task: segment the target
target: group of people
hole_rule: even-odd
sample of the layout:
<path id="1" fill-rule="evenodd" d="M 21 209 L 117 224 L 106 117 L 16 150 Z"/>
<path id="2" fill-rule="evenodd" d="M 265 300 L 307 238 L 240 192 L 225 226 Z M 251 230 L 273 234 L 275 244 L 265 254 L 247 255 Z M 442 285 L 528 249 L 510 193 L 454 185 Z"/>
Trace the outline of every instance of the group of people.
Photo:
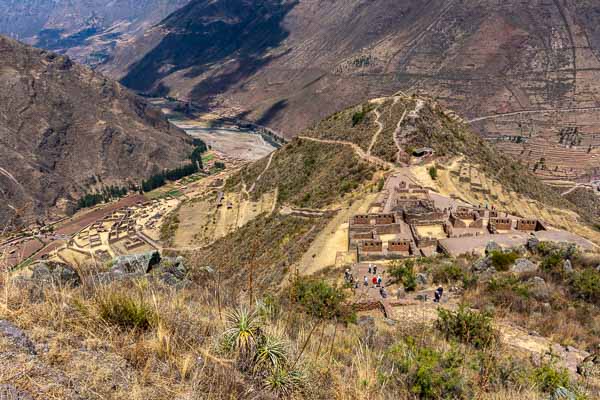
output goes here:
<path id="1" fill-rule="evenodd" d="M 368 289 L 369 285 L 372 284 L 374 288 L 379 288 L 379 291 L 382 298 L 387 298 L 388 294 L 383 284 L 383 280 L 381 276 L 377 274 L 377 265 L 373 265 L 369 264 L 368 269 L 368 274 L 372 275 L 371 279 L 366 275 L 364 275 L 363 280 L 363 284 L 366 289 Z M 355 279 L 350 269 L 346 269 L 344 275 L 346 283 L 350 284 L 357 290 L 359 286 L 359 282 L 355 280 Z M 434 299 L 433 301 L 437 303 L 441 302 L 444 290 L 441 286 L 435 290 L 434 295 Z"/>

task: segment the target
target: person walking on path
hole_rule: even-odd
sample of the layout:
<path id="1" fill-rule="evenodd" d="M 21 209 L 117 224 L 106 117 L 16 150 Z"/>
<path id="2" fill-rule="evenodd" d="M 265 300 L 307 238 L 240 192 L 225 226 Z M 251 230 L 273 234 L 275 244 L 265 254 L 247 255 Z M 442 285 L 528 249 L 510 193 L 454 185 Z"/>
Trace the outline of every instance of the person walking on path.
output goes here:
<path id="1" fill-rule="evenodd" d="M 377 273 L 377 266 L 375 266 L 377 265 L 373 266 L 373 274 L 376 275 Z"/>
<path id="2" fill-rule="evenodd" d="M 380 286 L 381 286 L 382 282 L 382 278 L 383 277 L 379 276 L 377 278 L 377 285 Z"/>
<path id="3" fill-rule="evenodd" d="M 376 286 L 377 288 L 377 277 L 375 276 L 373 276 L 372 281 L 374 289 Z"/>
<path id="4" fill-rule="evenodd" d="M 439 286 L 437 290 L 436 288 L 434 302 L 438 303 L 441 301 L 443 293 L 443 287 Z"/>
<path id="5" fill-rule="evenodd" d="M 366 275 L 364 277 L 364 286 L 367 287 L 368 287 L 368 279 Z"/>

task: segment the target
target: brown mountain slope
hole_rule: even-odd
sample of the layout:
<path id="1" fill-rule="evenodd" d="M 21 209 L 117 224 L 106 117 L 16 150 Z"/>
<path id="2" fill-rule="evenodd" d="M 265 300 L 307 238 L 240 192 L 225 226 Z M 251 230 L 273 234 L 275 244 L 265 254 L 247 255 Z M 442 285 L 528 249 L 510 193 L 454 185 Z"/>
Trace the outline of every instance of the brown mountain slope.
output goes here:
<path id="1" fill-rule="evenodd" d="M 177 166 L 188 157 L 191 149 L 188 137 L 181 131 L 168 123 L 162 114 L 118 84 L 86 68 L 72 63 L 68 58 L 32 48 L 0 36 L 0 225 L 11 218 L 16 210 L 26 207 L 25 216 L 49 217 L 53 210 L 60 214 L 68 210 L 69 203 L 87 190 L 104 185 L 135 182 L 163 168 Z M 23 222 L 33 222 L 28 217 Z"/>
<path id="2" fill-rule="evenodd" d="M 243 0 L 221 1 L 196 0 L 174 14 L 102 68 L 134 89 L 196 100 L 201 104 L 210 102 L 293 136 L 312 123 L 338 110 L 374 97 L 392 94 L 399 90 L 414 92 L 422 88 L 469 119 L 523 110 L 566 110 L 560 113 L 516 115 L 506 121 L 493 118 L 477 121 L 475 129 L 492 139 L 525 134 L 532 145 L 519 144 L 509 151 L 518 156 L 526 147 L 533 158 L 545 157 L 551 174 L 577 177 L 592 173 L 600 144 L 600 138 L 591 134 L 598 129 L 599 104 L 597 97 L 600 68 L 600 7 L 593 1 L 554 0 L 550 1 L 434 0 L 339 0 L 295 1 L 265 0 L 250 2 Z M 576 153 L 581 160 L 577 165 L 563 165 L 565 143 L 561 143 L 558 134 L 562 127 L 580 124 L 583 140 L 577 142 L 582 148 L 568 149 L 567 155 Z M 220 38 L 239 37 L 223 45 Z M 571 108 L 586 109 L 575 116 Z M 548 155 L 540 154 L 547 148 L 551 149 Z"/>
<path id="3" fill-rule="evenodd" d="M 0 33 L 38 47 L 66 54 L 77 61 L 94 65 L 102 61 L 116 48 L 136 37 L 177 9 L 185 5 L 190 0 L 119 0 L 107 2 L 100 0 L 0 0 Z"/>

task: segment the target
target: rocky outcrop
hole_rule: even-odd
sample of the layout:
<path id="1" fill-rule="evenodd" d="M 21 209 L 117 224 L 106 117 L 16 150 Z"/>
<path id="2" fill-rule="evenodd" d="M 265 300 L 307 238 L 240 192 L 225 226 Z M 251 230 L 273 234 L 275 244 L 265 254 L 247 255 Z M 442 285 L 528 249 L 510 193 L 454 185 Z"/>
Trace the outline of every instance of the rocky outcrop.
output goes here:
<path id="1" fill-rule="evenodd" d="M 100 274 L 99 278 L 102 283 L 108 283 L 116 280 L 133 279 L 143 277 L 159 280 L 164 283 L 171 286 L 183 286 L 190 282 L 187 278 L 187 269 L 185 265 L 185 260 L 181 257 L 162 257 L 158 251 L 149 252 L 125 256 L 120 256 L 114 259 L 110 271 Z"/>
<path id="2" fill-rule="evenodd" d="M 33 281 L 50 284 L 58 286 L 77 286 L 81 283 L 81 279 L 77 271 L 72 266 L 59 262 L 41 261 L 29 267 L 31 271 L 31 278 Z"/>
<path id="3" fill-rule="evenodd" d="M 538 266 L 532 262 L 527 259 L 523 258 L 519 258 L 521 259 L 516 260 L 515 264 L 511 267 L 511 271 L 517 273 L 528 273 L 535 272 L 538 270 Z"/>

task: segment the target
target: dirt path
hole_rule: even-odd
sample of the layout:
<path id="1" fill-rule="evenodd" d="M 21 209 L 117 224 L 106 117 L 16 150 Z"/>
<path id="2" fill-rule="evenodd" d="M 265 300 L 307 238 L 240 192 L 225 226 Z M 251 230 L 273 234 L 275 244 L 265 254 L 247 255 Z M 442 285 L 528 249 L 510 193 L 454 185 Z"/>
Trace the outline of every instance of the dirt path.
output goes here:
<path id="1" fill-rule="evenodd" d="M 529 114 L 533 114 L 556 113 L 554 112 L 562 113 L 566 112 L 589 111 L 600 111 L 600 107 L 580 107 L 578 108 L 563 108 L 555 109 L 533 110 L 525 110 L 485 116 L 472 119 L 467 121 L 469 123 L 473 123 L 482 121 L 490 119 L 512 116 L 516 116 Z"/>
<path id="2" fill-rule="evenodd" d="M 252 184 L 250 188 L 247 192 L 247 194 L 253 192 L 257 184 L 270 167 L 275 153 L 273 152 L 272 152 L 269 157 L 268 163 L 267 164 L 265 168 L 259 175 L 256 179 L 254 183 Z"/>
<path id="3" fill-rule="evenodd" d="M 376 143 L 378 138 L 382 131 L 383 131 L 384 127 L 383 123 L 381 123 L 380 118 L 381 115 L 378 109 L 375 109 L 374 112 L 376 116 L 376 118 L 375 122 L 379 127 L 375 134 L 373 136 L 370 144 L 367 151 L 367 155 L 371 157 L 371 152 Z"/>
<path id="4" fill-rule="evenodd" d="M 369 163 L 375 164 L 383 168 L 396 169 L 396 166 L 377 157 L 368 154 L 357 145 L 354 143 L 345 141 L 322 139 L 304 136 L 298 136 L 299 139 L 328 144 L 337 144 L 341 145 L 350 146 L 358 157 Z"/>

